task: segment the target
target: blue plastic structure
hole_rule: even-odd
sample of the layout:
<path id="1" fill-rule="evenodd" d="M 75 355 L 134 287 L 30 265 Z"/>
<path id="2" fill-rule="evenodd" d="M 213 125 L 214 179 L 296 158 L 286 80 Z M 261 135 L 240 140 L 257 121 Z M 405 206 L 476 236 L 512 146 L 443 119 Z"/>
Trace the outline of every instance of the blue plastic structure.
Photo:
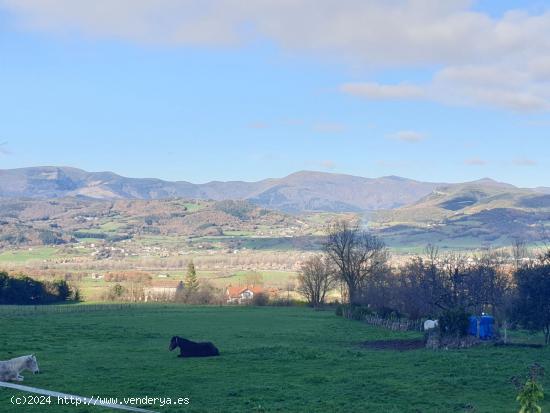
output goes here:
<path id="1" fill-rule="evenodd" d="M 473 336 L 478 336 L 478 319 L 479 321 L 479 338 L 483 340 L 488 340 L 494 337 L 494 317 L 485 315 L 481 316 L 471 316 L 469 319 L 470 323 L 468 333 Z"/>

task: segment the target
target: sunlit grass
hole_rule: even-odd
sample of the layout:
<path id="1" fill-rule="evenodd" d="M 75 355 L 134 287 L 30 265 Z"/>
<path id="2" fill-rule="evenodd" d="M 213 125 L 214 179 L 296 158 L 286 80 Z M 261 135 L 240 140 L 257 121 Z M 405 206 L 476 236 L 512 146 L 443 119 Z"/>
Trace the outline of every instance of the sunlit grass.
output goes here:
<path id="1" fill-rule="evenodd" d="M 58 252 L 58 249 L 53 247 L 33 247 L 33 248 L 14 250 L 5 251 L 0 253 L 0 263 L 7 263 L 11 262 L 20 263 L 28 261 L 39 260 L 44 260 L 53 258 Z"/>

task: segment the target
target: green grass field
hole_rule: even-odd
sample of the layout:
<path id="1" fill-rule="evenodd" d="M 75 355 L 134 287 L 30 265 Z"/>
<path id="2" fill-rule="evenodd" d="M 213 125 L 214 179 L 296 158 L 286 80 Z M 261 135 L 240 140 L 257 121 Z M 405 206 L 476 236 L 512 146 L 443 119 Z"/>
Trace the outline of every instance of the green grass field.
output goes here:
<path id="1" fill-rule="evenodd" d="M 9 251 L 4 251 L 0 252 L 0 263 L 8 263 L 12 262 L 19 263 L 23 263 L 28 261 L 41 260 L 45 260 L 50 259 L 54 257 L 54 255 L 58 253 L 58 249 L 53 247 L 35 247 L 33 248 L 25 249 Z"/>
<path id="2" fill-rule="evenodd" d="M 289 271 L 265 270 L 260 271 L 237 271 L 233 273 L 230 277 L 223 278 L 222 282 L 226 284 L 231 283 L 234 285 L 246 285 L 247 276 L 248 278 L 251 273 L 256 273 L 260 275 L 263 282 L 268 284 L 270 286 L 277 286 L 281 288 L 285 287 L 289 280 L 289 279 L 297 277 L 297 272 Z"/>
<path id="3" fill-rule="evenodd" d="M 394 333 L 337 317 L 330 311 L 315 311 L 305 308 L 233 307 L 189 307 L 167 305 L 163 306 L 142 306 L 114 311 L 110 306 L 98 311 L 57 313 L 50 311 L 30 316 L 10 316 L 0 308 L 0 360 L 36 352 L 42 371 L 39 375 L 25 374 L 25 385 L 85 396 L 118 397 L 190 397 L 190 405 L 177 407 L 143 406 L 159 412 L 494 412 L 517 412 L 514 389 L 509 382 L 510 376 L 525 373 L 527 366 L 536 361 L 550 370 L 550 349 L 529 349 L 486 347 L 455 351 L 414 350 L 402 352 L 363 348 L 360 343 L 368 340 L 414 338 L 417 333 Z M 204 359 L 180 359 L 167 350 L 169 339 L 174 333 L 197 341 L 210 339 L 221 349 L 221 357 Z M 0 412 L 102 412 L 108 410 L 97 407 L 59 407 L 55 400 L 51 406 L 12 406 L 9 396 L 20 393 L 0 388 Z M 544 404 L 545 411 L 550 408 L 548 399 Z M 548 377 L 543 384 L 550 389 Z"/>

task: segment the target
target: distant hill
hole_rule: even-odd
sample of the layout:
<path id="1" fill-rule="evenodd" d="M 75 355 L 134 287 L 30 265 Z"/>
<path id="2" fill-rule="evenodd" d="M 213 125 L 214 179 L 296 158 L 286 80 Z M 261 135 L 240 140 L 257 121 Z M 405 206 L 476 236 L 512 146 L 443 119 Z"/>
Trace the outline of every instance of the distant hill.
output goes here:
<path id="1" fill-rule="evenodd" d="M 468 183 L 440 186 L 430 194 L 410 205 L 390 211 L 379 211 L 373 218 L 371 225 L 389 238 L 394 238 L 401 243 L 409 244 L 413 243 L 444 242 L 450 244 L 486 243 L 493 245 L 504 245 L 515 239 L 530 241 L 538 241 L 547 239 L 548 224 L 550 220 L 550 195 L 530 189 L 522 189 L 506 184 L 485 179 Z"/>
<path id="2" fill-rule="evenodd" d="M 395 208 L 412 203 L 432 192 L 439 184 L 421 182 L 393 176 L 374 179 L 346 175 L 304 171 L 295 173 L 283 178 L 249 182 L 236 181 L 226 182 L 215 181 L 204 184 L 195 184 L 183 181 L 172 182 L 155 179 L 126 178 L 110 172 L 87 172 L 76 168 L 60 167 L 34 167 L 8 170 L 0 170 L 0 198 L 34 198 L 43 199 L 69 197 L 83 197 L 95 199 L 161 199 L 178 198 L 212 200 L 247 200 L 261 206 L 288 212 L 317 211 L 340 212 L 355 212 Z"/>
<path id="3" fill-rule="evenodd" d="M 192 238 L 229 236 L 225 238 L 227 248 L 234 248 L 245 241 L 239 240 L 241 236 L 264 238 L 269 237 L 276 239 L 287 237 L 299 238 L 316 231 L 316 227 L 292 215 L 264 209 L 245 201 L 188 201 L 180 199 L 168 200 L 94 200 L 86 198 L 59 198 L 46 200 L 36 199 L 0 200 L 0 249 L 30 245 L 59 245 L 72 244 L 84 241 L 117 243 L 136 238 L 156 238 L 160 244 L 165 237 L 181 238 L 185 236 L 187 244 Z M 237 239 L 233 239 L 232 235 L 237 235 Z"/>
<path id="4" fill-rule="evenodd" d="M 408 204 L 432 192 L 439 184 L 421 182 L 393 176 L 372 179 L 347 175 L 305 171 L 292 174 L 284 178 L 263 181 L 266 185 L 248 197 L 250 201 L 263 206 L 292 212 L 307 211 L 327 211 L 334 212 L 353 211 L 357 212 L 384 209 L 391 209 Z"/>

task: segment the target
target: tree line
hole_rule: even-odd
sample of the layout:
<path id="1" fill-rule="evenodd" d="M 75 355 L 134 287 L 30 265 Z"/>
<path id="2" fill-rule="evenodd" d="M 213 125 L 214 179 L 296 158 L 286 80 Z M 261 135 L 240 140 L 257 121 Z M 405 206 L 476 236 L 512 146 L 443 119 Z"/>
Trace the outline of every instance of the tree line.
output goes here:
<path id="1" fill-rule="evenodd" d="M 520 242 L 515 244 L 510 254 L 492 251 L 487 251 L 472 259 L 457 253 L 442 254 L 436 246 L 428 245 L 423 256 L 415 256 L 397 268 L 390 267 L 388 250 L 381 239 L 355 225 L 345 222 L 337 222 L 329 228 L 323 252 L 309 259 L 302 264 L 298 279 L 298 289 L 313 307 L 323 305 L 329 292 L 340 287 L 343 301 L 347 303 L 352 311 L 374 312 L 382 316 L 391 315 L 412 319 L 465 318 L 468 314 L 479 315 L 483 313 L 491 314 L 500 322 L 507 321 L 531 330 L 544 332 L 546 343 L 550 343 L 550 250 L 533 260 L 524 260 L 526 249 Z"/>
<path id="2" fill-rule="evenodd" d="M 47 304 L 71 301 L 80 301 L 80 296 L 79 291 L 71 287 L 65 280 L 47 281 L 39 281 L 27 276 L 22 275 L 14 277 L 5 272 L 0 272 L 0 304 L 19 305 L 26 305 Z"/>

